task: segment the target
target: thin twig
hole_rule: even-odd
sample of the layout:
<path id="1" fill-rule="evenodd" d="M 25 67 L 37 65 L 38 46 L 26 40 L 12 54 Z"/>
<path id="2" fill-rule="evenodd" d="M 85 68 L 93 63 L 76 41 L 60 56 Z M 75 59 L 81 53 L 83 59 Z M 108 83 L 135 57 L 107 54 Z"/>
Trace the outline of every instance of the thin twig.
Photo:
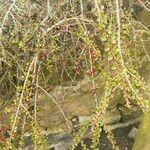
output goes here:
<path id="1" fill-rule="evenodd" d="M 14 121 L 13 121 L 10 133 L 10 141 L 12 139 L 13 133 L 13 132 L 15 128 L 19 113 L 20 109 L 22 105 L 22 101 L 24 96 L 25 91 L 28 79 L 31 71 L 34 63 L 36 59 L 36 57 L 34 57 L 28 69 L 28 70 L 25 80 L 22 91 L 19 101 L 19 102 L 15 115 Z"/>
<path id="2" fill-rule="evenodd" d="M 77 20 L 77 21 L 81 20 L 86 22 L 90 22 L 91 24 L 91 21 L 87 19 L 80 18 L 76 17 L 74 17 L 70 18 L 64 19 L 55 24 L 49 28 L 47 30 L 44 34 L 44 35 L 51 31 L 51 30 L 64 23 L 65 22 L 73 20 Z"/>
<path id="3" fill-rule="evenodd" d="M 140 0 L 137 1 L 143 6 L 143 8 L 149 12 L 150 12 L 150 9 Z"/>
<path id="4" fill-rule="evenodd" d="M 2 33 L 2 31 L 4 27 L 4 25 L 7 19 L 9 14 L 13 8 L 17 0 L 14 0 L 6 13 L 1 24 L 0 31 L 0 36 Z"/>
<path id="5" fill-rule="evenodd" d="M 137 93 L 134 89 L 131 83 L 127 74 L 127 69 L 125 65 L 125 63 L 123 57 L 121 43 L 121 24 L 120 15 L 120 11 L 119 0 L 115 0 L 116 8 L 116 12 L 117 26 L 118 27 L 117 34 L 118 46 L 118 50 L 121 60 L 121 62 L 123 70 L 124 75 L 127 82 L 130 88 L 137 98 L 137 99 L 141 99 L 140 98 Z"/>
<path id="6" fill-rule="evenodd" d="M 83 18 L 83 2 L 84 1 L 80 0 L 80 4 L 81 14 L 81 18 Z"/>

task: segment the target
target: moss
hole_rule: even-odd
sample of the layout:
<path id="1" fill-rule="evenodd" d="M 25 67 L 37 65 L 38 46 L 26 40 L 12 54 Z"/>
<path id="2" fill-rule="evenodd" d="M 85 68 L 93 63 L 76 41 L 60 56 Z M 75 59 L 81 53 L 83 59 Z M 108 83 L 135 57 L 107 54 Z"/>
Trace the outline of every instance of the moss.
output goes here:
<path id="1" fill-rule="evenodd" d="M 133 150 L 149 150 L 150 148 L 150 110 L 149 112 L 145 114 L 140 126 L 138 134 L 133 147 Z"/>

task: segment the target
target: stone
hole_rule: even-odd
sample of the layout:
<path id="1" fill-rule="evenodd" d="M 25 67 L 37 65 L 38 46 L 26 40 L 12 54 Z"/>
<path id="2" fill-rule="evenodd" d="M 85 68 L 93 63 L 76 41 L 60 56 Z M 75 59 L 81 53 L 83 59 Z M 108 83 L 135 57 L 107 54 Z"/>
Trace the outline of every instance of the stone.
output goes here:
<path id="1" fill-rule="evenodd" d="M 86 121 L 90 119 L 90 116 L 79 116 L 79 121 L 80 123 L 84 123 Z"/>
<path id="2" fill-rule="evenodd" d="M 103 117 L 103 120 L 105 124 L 111 124 L 119 122 L 121 118 L 120 112 L 116 109 L 112 109 L 114 110 L 106 110 L 106 112 Z M 82 126 L 82 122 L 83 123 L 88 120 L 90 120 L 91 117 L 89 116 L 79 116 L 79 121 Z"/>
<path id="3" fill-rule="evenodd" d="M 106 111 L 106 112 L 103 118 L 104 123 L 107 124 L 111 124 L 119 122 L 121 118 L 120 112 L 116 109 L 117 110 L 110 111 L 112 110 Z"/>
<path id="4" fill-rule="evenodd" d="M 137 137 L 138 129 L 134 127 L 133 127 L 130 132 L 128 136 L 132 139 L 135 139 L 136 135 Z"/>
<path id="5" fill-rule="evenodd" d="M 125 122 L 129 120 L 134 120 L 132 119 L 140 118 L 142 115 L 142 111 L 140 107 L 138 106 L 132 106 L 132 108 L 128 108 L 124 106 L 119 106 L 118 109 L 120 112 L 122 121 Z"/>
<path id="6" fill-rule="evenodd" d="M 118 104 L 122 104 L 120 105 L 125 104 L 125 99 L 124 101 L 123 95 L 121 91 L 117 91 L 113 97 L 114 98 L 112 98 L 109 100 L 107 109 L 112 109 L 116 107 L 117 107 Z"/>
<path id="7" fill-rule="evenodd" d="M 56 139 L 54 143 L 50 145 L 49 149 L 51 150 L 55 149 L 53 150 L 67 150 L 71 144 L 72 142 L 72 136 L 70 135 L 64 134 L 66 135 L 62 135 L 59 139 L 58 137 L 57 140 Z M 56 138 L 55 136 L 54 139 Z"/>
<path id="8" fill-rule="evenodd" d="M 125 102 L 123 99 L 118 96 L 117 98 L 117 94 L 114 98 L 110 99 L 109 103 L 108 101 L 108 105 L 107 109 L 112 109 L 116 107 L 117 107 L 118 104 L 124 104 Z"/>

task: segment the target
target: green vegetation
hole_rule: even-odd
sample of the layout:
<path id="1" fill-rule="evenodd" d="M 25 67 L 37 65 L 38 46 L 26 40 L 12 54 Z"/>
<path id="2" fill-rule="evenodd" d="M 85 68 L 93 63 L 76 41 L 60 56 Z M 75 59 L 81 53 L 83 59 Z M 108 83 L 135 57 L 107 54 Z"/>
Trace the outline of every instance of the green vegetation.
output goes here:
<path id="1" fill-rule="evenodd" d="M 98 149 L 99 139 L 103 130 L 108 134 L 108 138 L 112 144 L 112 149 L 119 149 L 119 148 L 112 133 L 105 128 L 106 125 L 102 119 L 112 100 L 116 99 L 129 109 L 137 105 L 143 111 L 149 110 L 150 89 L 148 83 L 148 77 L 150 56 L 149 45 L 149 23 L 144 24 L 140 15 L 141 9 L 148 11 L 149 2 L 139 2 L 127 5 L 125 0 L 120 1 L 118 0 L 110 1 L 112 0 L 73 0 L 75 1 L 58 0 L 36 1 L 14 0 L 12 1 L 3 1 L 0 7 L 0 75 L 0 106 L 1 110 L 0 125 L 2 128 L 0 132 L 0 148 L 5 150 L 12 149 L 22 149 L 25 147 L 24 134 L 29 131 L 34 149 L 45 150 L 49 148 L 45 136 L 39 118 L 44 105 L 57 117 L 61 114 L 66 128 L 69 130 L 71 126 L 70 120 L 72 107 L 76 110 L 81 111 L 86 114 L 91 115 L 89 120 L 85 123 L 74 137 L 74 140 L 71 149 L 75 149 L 80 142 L 83 149 L 87 149 L 82 138 L 88 127 L 91 127 L 92 133 L 92 140 L 91 149 L 95 150 Z M 64 97 L 62 90 L 73 88 L 73 91 Z M 83 109 L 75 109 L 81 106 L 87 106 Z M 81 84 L 81 82 L 89 80 L 89 83 Z M 69 115 L 64 112 L 64 108 L 68 110 Z M 79 111 L 74 115 L 80 115 Z M 61 113 L 59 115 L 55 109 Z"/>

